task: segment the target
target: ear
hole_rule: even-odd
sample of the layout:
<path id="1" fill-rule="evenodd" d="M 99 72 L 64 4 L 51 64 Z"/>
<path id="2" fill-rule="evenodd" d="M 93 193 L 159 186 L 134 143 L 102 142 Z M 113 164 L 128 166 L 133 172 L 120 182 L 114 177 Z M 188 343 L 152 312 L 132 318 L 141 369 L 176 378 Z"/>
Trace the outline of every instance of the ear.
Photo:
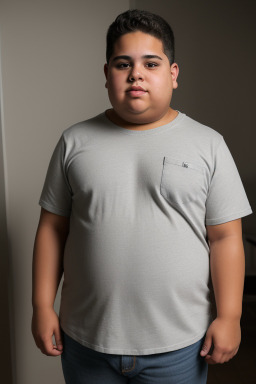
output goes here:
<path id="1" fill-rule="evenodd" d="M 104 73 L 107 81 L 108 71 L 108 65 L 106 62 L 104 65 Z M 105 87 L 106 88 L 108 88 L 108 85 L 106 80 Z"/>
<path id="2" fill-rule="evenodd" d="M 179 72 L 179 68 L 177 63 L 173 63 L 171 66 L 171 74 L 173 85 L 173 89 L 176 89 L 178 86 L 177 80 Z"/>
<path id="3" fill-rule="evenodd" d="M 104 65 L 104 73 L 107 80 L 108 72 L 108 65 L 106 62 Z"/>

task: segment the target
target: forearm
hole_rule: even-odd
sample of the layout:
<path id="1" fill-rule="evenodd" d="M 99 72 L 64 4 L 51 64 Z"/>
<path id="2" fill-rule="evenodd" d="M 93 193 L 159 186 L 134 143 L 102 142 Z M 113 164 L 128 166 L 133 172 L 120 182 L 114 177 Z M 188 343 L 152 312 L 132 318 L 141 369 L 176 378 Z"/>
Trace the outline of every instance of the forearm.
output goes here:
<path id="1" fill-rule="evenodd" d="M 33 279 L 32 304 L 34 308 L 49 307 L 53 307 L 57 291 L 63 272 L 63 268 L 62 264 L 66 235 L 65 233 L 61 232 L 56 228 L 52 228 L 46 225 L 41 225 L 38 229 L 35 241 L 33 257 L 33 269 L 32 273 Z"/>
<path id="2" fill-rule="evenodd" d="M 210 244 L 210 261 L 212 281 L 213 285 L 217 310 L 217 316 L 222 318 L 231 319 L 240 319 L 242 312 L 242 300 L 244 283 L 245 267 L 244 249 L 241 236 L 229 236 L 215 241 Z"/>

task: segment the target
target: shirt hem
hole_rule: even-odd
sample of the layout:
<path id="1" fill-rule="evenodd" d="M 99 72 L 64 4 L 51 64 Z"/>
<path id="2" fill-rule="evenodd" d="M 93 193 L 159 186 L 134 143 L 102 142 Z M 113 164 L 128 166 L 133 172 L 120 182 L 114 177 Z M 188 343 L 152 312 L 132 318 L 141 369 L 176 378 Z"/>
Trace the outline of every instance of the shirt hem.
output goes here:
<path id="1" fill-rule="evenodd" d="M 94 350 L 100 352 L 108 354 L 131 355 L 142 355 L 157 354 L 167 352 L 169 352 L 190 346 L 192 344 L 200 340 L 205 334 L 206 330 L 187 340 L 180 343 L 177 343 L 170 346 L 161 347 L 157 348 L 139 349 L 132 349 L 108 348 L 90 343 L 84 340 L 79 337 L 71 330 L 67 327 L 61 323 L 61 327 L 65 333 L 76 341 L 84 346 Z"/>
<path id="2" fill-rule="evenodd" d="M 231 215 L 222 217 L 221 218 L 211 219 L 206 219 L 205 223 L 207 224 L 205 225 L 215 225 L 220 224 L 237 219 L 252 214 L 253 212 L 251 208 L 246 208 L 248 209 L 243 210 Z"/>

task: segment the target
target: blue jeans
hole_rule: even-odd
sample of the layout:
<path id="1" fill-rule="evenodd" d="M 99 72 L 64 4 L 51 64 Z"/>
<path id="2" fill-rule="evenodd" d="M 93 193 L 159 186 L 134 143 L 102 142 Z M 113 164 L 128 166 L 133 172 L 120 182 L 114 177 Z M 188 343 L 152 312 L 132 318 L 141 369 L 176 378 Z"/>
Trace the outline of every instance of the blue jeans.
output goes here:
<path id="1" fill-rule="evenodd" d="M 96 351 L 82 345 L 70 337 L 62 330 L 63 346 L 63 352 L 61 356 L 62 368 L 66 384 L 166 384 L 207 384 L 208 365 L 200 354 L 201 347 L 204 341 L 204 337 L 197 342 L 187 347 L 174 351 L 148 355 L 125 355 L 109 354 Z"/>

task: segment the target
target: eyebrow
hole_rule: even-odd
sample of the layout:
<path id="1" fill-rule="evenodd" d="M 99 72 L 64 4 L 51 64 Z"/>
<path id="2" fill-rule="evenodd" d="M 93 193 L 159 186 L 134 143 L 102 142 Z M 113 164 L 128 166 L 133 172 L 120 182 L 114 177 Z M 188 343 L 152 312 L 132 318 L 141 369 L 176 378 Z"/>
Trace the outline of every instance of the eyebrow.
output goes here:
<path id="1" fill-rule="evenodd" d="M 112 59 L 112 62 L 122 59 L 125 60 L 132 60 L 132 57 L 127 55 L 119 55 L 121 56 L 117 56 Z M 145 59 L 157 59 L 161 60 L 163 59 L 159 56 L 157 55 L 153 55 L 147 54 L 149 55 L 143 55 L 142 58 Z"/>

